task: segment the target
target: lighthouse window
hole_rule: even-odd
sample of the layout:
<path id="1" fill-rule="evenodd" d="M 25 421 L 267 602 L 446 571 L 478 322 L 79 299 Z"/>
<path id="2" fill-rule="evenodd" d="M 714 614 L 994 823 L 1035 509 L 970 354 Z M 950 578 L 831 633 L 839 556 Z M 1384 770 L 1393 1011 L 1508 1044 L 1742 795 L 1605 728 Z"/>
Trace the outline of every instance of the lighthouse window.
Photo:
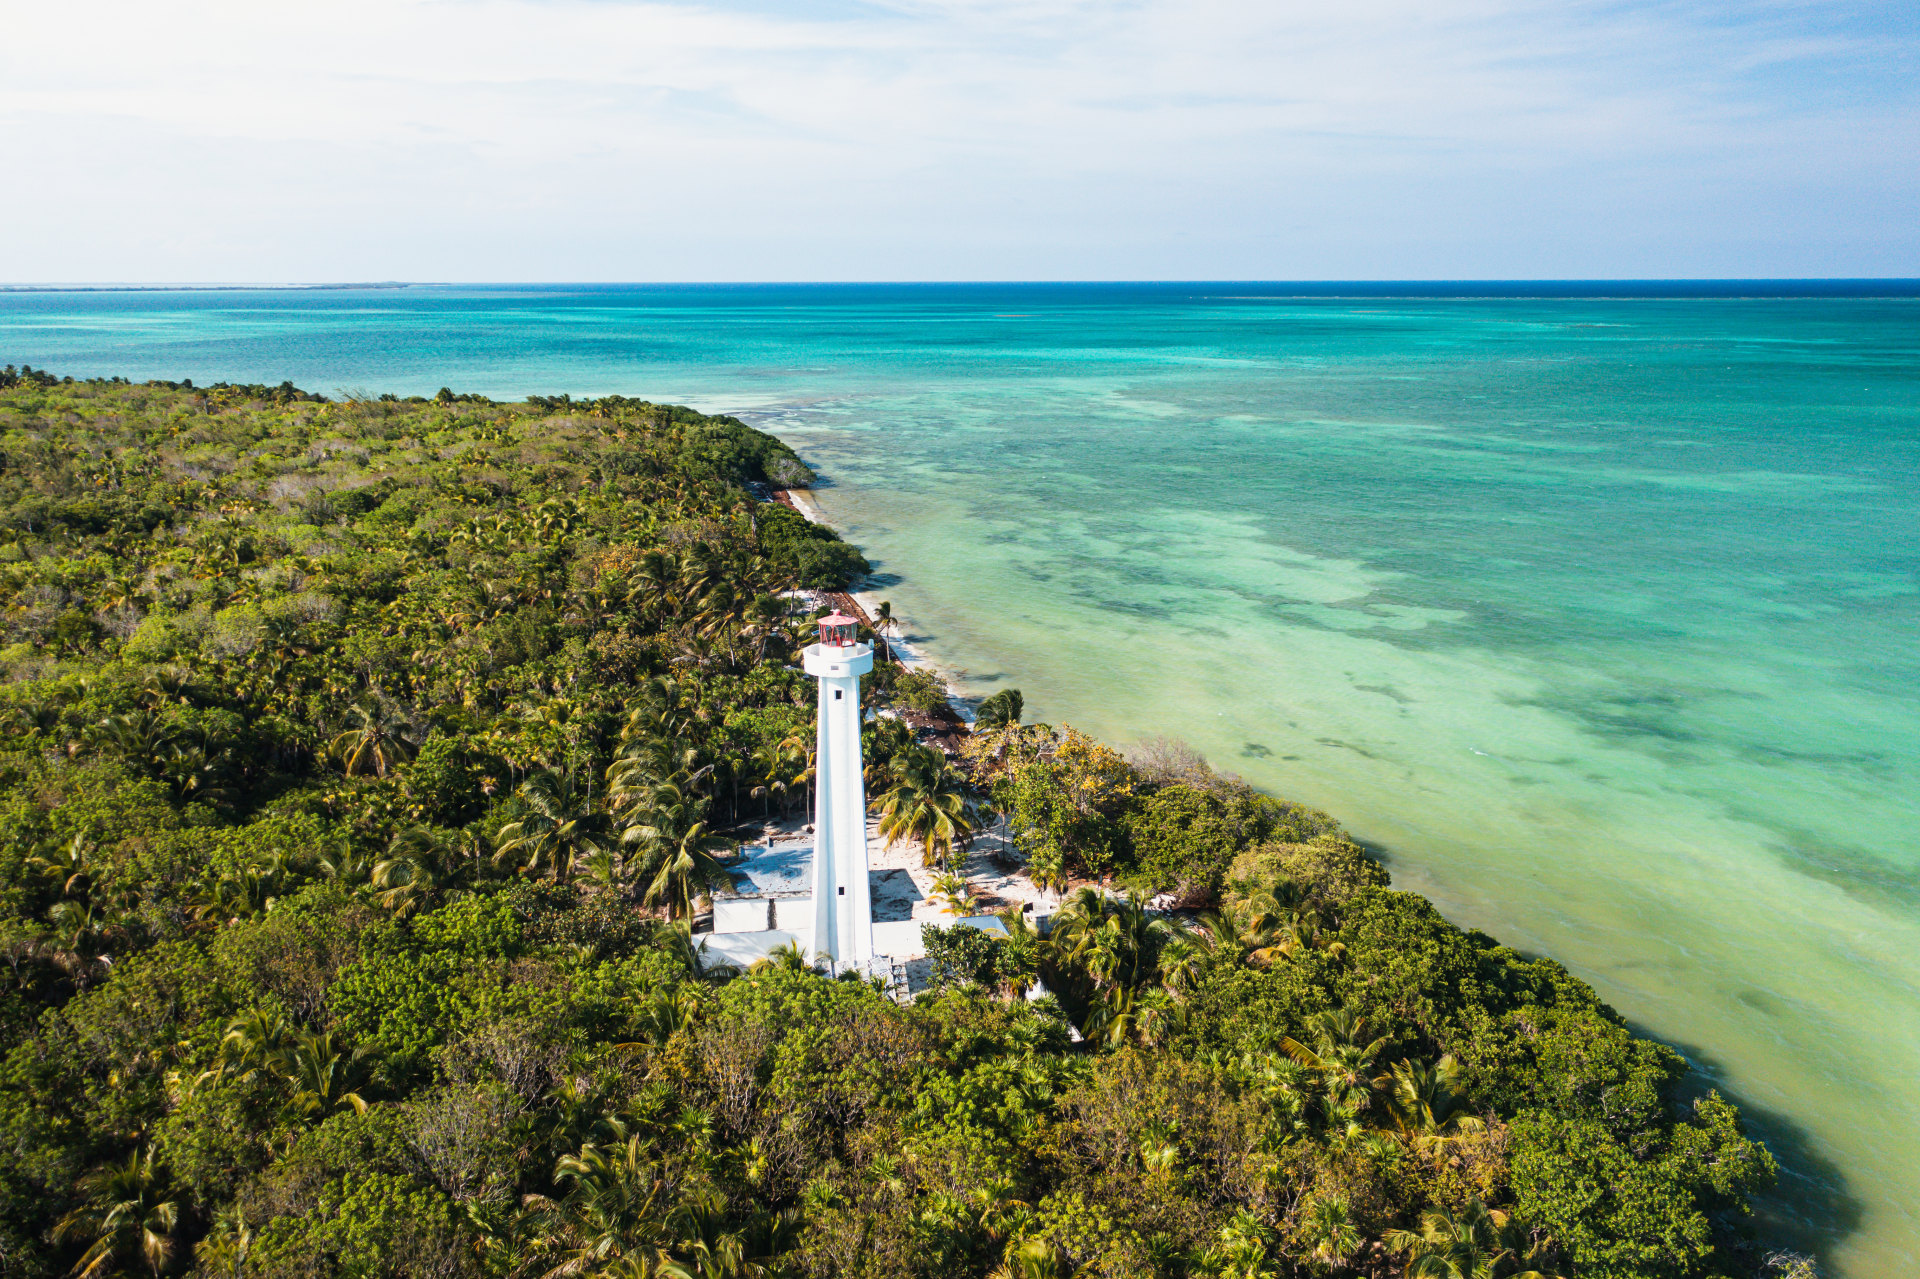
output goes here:
<path id="1" fill-rule="evenodd" d="M 838 889 L 838 895 L 843 896 L 845 895 L 845 887 L 841 885 Z"/>
<path id="2" fill-rule="evenodd" d="M 835 700 L 841 700 L 843 696 L 843 690 L 834 690 L 834 696 Z"/>

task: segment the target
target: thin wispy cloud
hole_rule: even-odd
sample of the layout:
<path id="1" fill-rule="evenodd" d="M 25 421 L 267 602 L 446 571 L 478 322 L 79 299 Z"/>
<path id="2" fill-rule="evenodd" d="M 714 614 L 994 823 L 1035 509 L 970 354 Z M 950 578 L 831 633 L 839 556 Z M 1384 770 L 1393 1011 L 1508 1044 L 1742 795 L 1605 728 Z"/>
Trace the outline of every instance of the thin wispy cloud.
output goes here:
<path id="1" fill-rule="evenodd" d="M 74 0 L 13 15 L 0 61 L 0 122 L 28 198 L 0 206 L 0 279 L 207 278 L 657 279 L 1876 274 L 1917 272 L 1915 32 L 1870 6 L 1579 5 L 1478 0 L 1443 8 L 1400 0 L 1318 4 L 1175 3 L 639 4 L 605 0 L 352 0 L 320 6 Z"/>

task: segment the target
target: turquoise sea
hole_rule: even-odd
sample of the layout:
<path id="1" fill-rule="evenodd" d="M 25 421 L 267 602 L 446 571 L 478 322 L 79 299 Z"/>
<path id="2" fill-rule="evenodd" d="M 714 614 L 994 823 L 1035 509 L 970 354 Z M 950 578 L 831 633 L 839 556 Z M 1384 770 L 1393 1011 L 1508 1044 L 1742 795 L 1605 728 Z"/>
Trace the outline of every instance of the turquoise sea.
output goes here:
<path id="1" fill-rule="evenodd" d="M 1019 685 L 1034 718 L 1071 722 L 1116 741 L 1175 734 L 1255 783 L 1332 810 L 1455 920 L 1565 962 L 1744 1105 L 1788 1168 L 1768 1213 L 1839 1276 L 1874 1279 L 1920 1273 L 1920 307 L 1915 288 L 1657 286 L 1156 286 L 419 287 L 387 290 L 0 293 L 0 358 L 79 375 L 282 381 L 320 390 L 626 393 L 735 413 L 783 435 L 823 472 L 822 508 L 880 567 L 879 589 L 970 692 Z"/>

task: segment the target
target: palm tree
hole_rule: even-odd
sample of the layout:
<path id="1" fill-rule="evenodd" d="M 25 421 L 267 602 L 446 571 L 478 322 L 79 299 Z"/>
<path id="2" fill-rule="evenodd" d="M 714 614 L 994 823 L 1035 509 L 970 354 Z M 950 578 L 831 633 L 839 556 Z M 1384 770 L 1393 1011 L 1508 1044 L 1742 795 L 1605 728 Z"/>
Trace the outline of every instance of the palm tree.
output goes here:
<path id="1" fill-rule="evenodd" d="M 314 864 L 320 875 L 343 885 L 356 885 L 369 881 L 378 863 L 371 852 L 353 845 L 346 845 L 331 853 L 323 853 L 315 856 Z"/>
<path id="2" fill-rule="evenodd" d="M 948 913 L 954 916 L 965 916 L 973 913 L 976 901 L 968 880 L 962 875 L 949 871 L 937 876 L 933 885 L 934 897 L 945 905 Z"/>
<path id="3" fill-rule="evenodd" d="M 298 1033 L 279 1012 L 254 1008 L 231 1019 L 220 1042 L 215 1066 L 200 1076 L 196 1083 L 225 1076 L 229 1071 L 239 1070 L 242 1084 L 258 1077 L 275 1074 L 282 1055 Z"/>
<path id="4" fill-rule="evenodd" d="M 700 1279 L 754 1279 L 784 1272 L 777 1267 L 778 1259 L 796 1243 L 802 1219 L 797 1209 L 774 1215 L 756 1206 L 736 1224 L 727 1196 L 708 1188 L 683 1200 L 669 1216 L 669 1229 L 676 1238 L 671 1250 L 685 1259 L 681 1264 Z"/>
<path id="5" fill-rule="evenodd" d="M 1464 1072 L 1457 1058 L 1448 1053 L 1437 1063 L 1402 1061 L 1392 1067 L 1388 1104 L 1389 1112 L 1403 1135 L 1421 1143 L 1443 1142 L 1451 1136 L 1485 1130 L 1484 1122 L 1466 1112 L 1464 1099 L 1458 1088 Z"/>
<path id="6" fill-rule="evenodd" d="M 725 879 L 726 871 L 712 853 L 734 847 L 732 842 L 711 833 L 703 820 L 678 828 L 657 814 L 650 814 L 648 821 L 631 829 L 629 833 L 639 833 L 657 866 L 642 899 L 645 905 L 667 904 L 670 919 L 693 920 L 698 891 Z"/>
<path id="7" fill-rule="evenodd" d="M 1075 1269 L 1070 1258 L 1055 1244 L 1048 1240 L 1027 1240 L 1012 1245 L 1006 1250 L 1001 1265 L 992 1272 L 988 1279 L 1069 1279 Z"/>
<path id="8" fill-rule="evenodd" d="M 431 899 L 438 885 L 437 869 L 445 850 L 445 840 L 430 827 L 414 826 L 398 832 L 389 843 L 385 858 L 373 866 L 371 880 L 378 892 L 375 898 L 399 919 L 414 912 Z"/>
<path id="9" fill-rule="evenodd" d="M 987 698 L 976 707 L 974 721 L 962 747 L 963 754 L 973 767 L 977 779 L 983 784 L 1007 774 L 1022 763 L 1031 761 L 1044 741 L 1051 741 L 1051 731 L 1040 725 L 1030 731 L 1023 728 L 1019 721 L 1025 705 L 1018 689 L 1004 689 Z"/>
<path id="10" fill-rule="evenodd" d="M 1291 911 L 1282 920 L 1262 930 L 1261 940 L 1266 942 L 1247 955 L 1248 962 L 1259 967 L 1269 967 L 1277 959 L 1293 960 L 1310 951 L 1320 951 L 1337 958 L 1344 956 L 1347 947 L 1330 932 L 1323 929 L 1317 916 L 1305 911 Z"/>
<path id="11" fill-rule="evenodd" d="M 169 744 L 157 771 L 172 785 L 177 799 L 183 803 L 196 800 L 216 804 L 224 804 L 232 798 L 232 791 L 222 783 L 233 752 L 202 731 L 194 741 L 184 734 Z"/>
<path id="12" fill-rule="evenodd" d="M 81 1178 L 80 1187 L 89 1202 L 66 1215 L 53 1230 L 55 1241 L 86 1240 L 88 1247 L 72 1271 L 80 1279 L 110 1274 L 119 1260 L 138 1258 L 156 1276 L 173 1256 L 180 1204 L 167 1196 L 162 1178 L 156 1170 L 150 1149 L 132 1152 L 125 1165 L 107 1165 Z"/>
<path id="13" fill-rule="evenodd" d="M 1058 912 L 1050 940 L 1054 952 L 1065 965 L 1081 967 L 1099 990 L 1121 987 L 1137 990 L 1158 973 L 1158 955 L 1164 945 L 1185 936 L 1184 929 L 1173 921 L 1155 918 L 1137 895 L 1122 899 L 1110 897 L 1095 888 L 1085 887 L 1076 892 Z"/>
<path id="14" fill-rule="evenodd" d="M 811 734 L 802 733 L 785 738 L 780 744 L 781 749 L 789 752 L 798 770 L 788 781 L 788 798 L 792 796 L 794 788 L 800 788 L 806 803 L 810 807 L 813 800 L 813 787 L 817 773 L 817 738 Z"/>
<path id="15" fill-rule="evenodd" d="M 698 890 L 724 878 L 724 868 L 712 854 L 735 845 L 713 833 L 704 819 L 709 802 L 674 780 L 647 781 L 637 772 L 624 776 L 615 799 L 626 824 L 620 835 L 621 846 L 637 850 L 637 878 L 649 881 L 642 900 L 651 905 L 667 902 L 671 917 L 691 920 Z"/>
<path id="16" fill-rule="evenodd" d="M 1190 1013 L 1188 1006 L 1177 999 L 1165 988 L 1147 990 L 1139 996 L 1133 1009 L 1133 1030 L 1142 1043 L 1150 1047 L 1160 1047 L 1168 1043 L 1187 1026 Z"/>
<path id="17" fill-rule="evenodd" d="M 231 1072 L 238 1072 L 237 1079 L 242 1085 L 261 1080 L 285 1080 L 288 1055 L 299 1042 L 302 1031 L 279 1011 L 256 1007 L 234 1017 L 228 1022 L 218 1048 L 215 1064 L 195 1081 L 196 1086 L 209 1079 L 223 1078 Z"/>
<path id="18" fill-rule="evenodd" d="M 1547 1247 L 1531 1240 L 1530 1233 L 1503 1212 L 1488 1209 L 1477 1198 L 1456 1213 L 1436 1209 L 1423 1214 L 1420 1231 L 1394 1231 L 1384 1239 L 1390 1250 L 1410 1254 L 1405 1274 L 1410 1279 L 1558 1279 L 1533 1265 L 1542 1260 Z"/>
<path id="19" fill-rule="evenodd" d="M 670 1183 L 659 1168 L 646 1160 L 647 1142 L 637 1134 L 609 1150 L 589 1141 L 577 1153 L 561 1157 L 555 1169 L 555 1183 L 571 1183 L 571 1191 L 559 1202 L 535 1196 L 528 1201 L 542 1229 L 533 1244 L 535 1255 L 559 1259 L 545 1274 L 545 1279 L 585 1274 L 619 1276 L 629 1279 L 695 1279 L 694 1273 L 670 1254 L 673 1238 L 667 1228 Z"/>
<path id="20" fill-rule="evenodd" d="M 750 971 L 757 973 L 768 971 L 808 972 L 813 967 L 800 943 L 795 941 L 776 948 L 767 955 L 751 964 Z"/>
<path id="21" fill-rule="evenodd" d="M 878 717 L 862 729 L 862 753 L 866 763 L 862 778 L 869 792 L 882 793 L 889 788 L 892 764 L 896 758 L 916 745 L 912 729 L 907 723 L 893 715 Z"/>
<path id="22" fill-rule="evenodd" d="M 728 1264 L 733 1268 L 722 1273 L 742 1279 L 771 1279 L 787 1272 L 780 1264 L 780 1259 L 794 1248 L 799 1241 L 804 1225 L 804 1215 L 797 1207 L 773 1213 L 757 1206 L 734 1231 L 735 1250 Z"/>
<path id="23" fill-rule="evenodd" d="M 1118 1047 L 1132 1039 L 1138 1030 L 1139 1002 L 1133 989 L 1123 986 L 1105 988 L 1088 1010 L 1083 1029 L 1086 1039 Z"/>
<path id="24" fill-rule="evenodd" d="M 1298 903 L 1298 891 L 1286 879 L 1268 880 L 1250 878 L 1233 881 L 1229 886 L 1229 906 L 1246 934 L 1262 944 L 1290 919 L 1292 910 Z"/>
<path id="25" fill-rule="evenodd" d="M 738 638 L 752 604 L 752 597 L 743 593 L 735 583 L 723 578 L 707 591 L 697 604 L 693 625 L 696 632 L 704 638 L 720 643 L 727 648 L 731 662 L 733 642 Z"/>
<path id="26" fill-rule="evenodd" d="M 371 772 L 384 778 L 391 769 L 413 757 L 416 749 L 412 740 L 416 727 L 399 709 L 380 699 L 367 699 L 354 704 L 348 711 L 349 728 L 333 737 L 331 748 L 349 777 Z"/>
<path id="27" fill-rule="evenodd" d="M 544 768 L 529 774 L 515 793 L 524 815 L 501 828 L 494 856 L 495 865 L 521 859 L 524 871 L 537 874 L 544 868 L 550 869 L 557 883 L 565 883 L 576 861 L 605 846 L 604 817 L 596 805 L 576 792 L 571 779 Z"/>
<path id="28" fill-rule="evenodd" d="M 889 601 L 881 601 L 871 613 L 871 629 L 882 642 L 883 660 L 892 661 L 891 649 L 886 637 L 897 631 L 898 625 Z"/>
<path id="29" fill-rule="evenodd" d="M 275 1056 L 275 1069 L 289 1090 L 286 1110 L 311 1122 L 316 1122 L 341 1109 L 349 1107 L 357 1113 L 365 1113 L 367 1103 L 354 1088 L 354 1075 L 365 1050 L 348 1053 L 336 1048 L 330 1034 L 310 1035 L 297 1032 L 291 1044 Z"/>
<path id="30" fill-rule="evenodd" d="M 695 946 L 689 921 L 683 920 L 654 932 L 653 947 L 671 956 L 677 963 L 680 976 L 695 980 L 704 974 L 712 975 L 732 966 L 717 964 L 704 970 L 701 962 L 705 941 Z M 729 979 L 734 973 L 728 972 L 725 976 Z"/>
<path id="31" fill-rule="evenodd" d="M 247 1263 L 256 1234 L 238 1206 L 229 1206 L 215 1214 L 214 1229 L 196 1245 L 194 1252 L 197 1273 L 229 1279 L 241 1279 L 247 1273 Z"/>
<path id="32" fill-rule="evenodd" d="M 1180 994 L 1188 991 L 1198 984 L 1206 966 L 1207 948 L 1189 932 L 1172 938 L 1163 945 L 1158 960 L 1160 981 L 1167 990 Z"/>
<path id="33" fill-rule="evenodd" d="M 1389 1042 L 1386 1036 L 1372 1037 L 1369 1020 L 1346 1009 L 1320 1013 L 1309 1019 L 1309 1025 L 1317 1034 L 1318 1049 L 1309 1049 L 1291 1036 L 1281 1038 L 1279 1049 L 1289 1057 L 1319 1074 L 1330 1104 L 1358 1112 L 1366 1110 L 1376 1091 L 1384 1087 L 1392 1076 L 1374 1073 L 1374 1060 Z"/>
<path id="34" fill-rule="evenodd" d="M 92 977 L 104 969 L 105 955 L 99 953 L 106 941 L 106 929 L 92 904 L 69 899 L 58 902 L 47 911 L 47 917 L 53 928 L 43 938 L 41 943 L 50 957 L 79 987 L 84 988 Z"/>
<path id="35" fill-rule="evenodd" d="M 647 739 L 685 739 L 701 719 L 695 686 L 664 676 L 655 676 L 642 686 L 638 705 L 631 710 L 622 733 L 623 741 L 643 741 Z"/>
<path id="36" fill-rule="evenodd" d="M 347 1051 L 336 1045 L 330 1034 L 313 1034 L 300 1030 L 279 1013 L 256 1008 L 231 1019 L 221 1040 L 215 1065 L 194 1080 L 194 1087 L 237 1071 L 237 1082 L 267 1081 L 280 1087 L 285 1093 L 284 1115 L 315 1123 L 345 1107 L 363 1113 L 367 1104 L 356 1090 L 364 1050 Z"/>
<path id="37" fill-rule="evenodd" d="M 1241 879 L 1230 884 L 1227 904 L 1221 912 L 1207 918 L 1208 928 L 1222 938 L 1234 940 L 1248 962 L 1264 969 L 1279 959 L 1295 959 L 1309 951 L 1320 951 L 1338 957 L 1345 954 L 1345 945 L 1324 927 L 1318 913 L 1302 908 L 1299 889 L 1288 880 Z"/>
<path id="38" fill-rule="evenodd" d="M 57 850 L 27 858 L 26 865 L 49 881 L 58 885 L 61 897 L 84 898 L 92 881 L 93 845 L 77 833 L 68 843 Z"/>
<path id="39" fill-rule="evenodd" d="M 706 796 L 721 764 L 707 759 L 701 749 L 677 734 L 663 733 L 629 741 L 607 771 L 609 807 L 615 812 L 646 807 L 657 802 L 657 792 L 664 786 L 680 794 Z"/>
<path id="40" fill-rule="evenodd" d="M 1205 1253 L 1205 1260 L 1211 1267 L 1211 1273 L 1223 1279 L 1265 1279 L 1272 1272 L 1267 1265 L 1271 1234 L 1259 1219 L 1242 1210 L 1220 1232 L 1220 1242 Z"/>
<path id="41" fill-rule="evenodd" d="M 641 606 L 650 616 L 658 617 L 678 610 L 679 562 L 669 553 L 659 550 L 651 550 L 641 555 L 630 574 L 631 587 L 628 602 Z"/>
<path id="42" fill-rule="evenodd" d="M 57 702 L 29 701 L 0 708 L 0 731 L 8 735 L 26 737 L 52 734 L 62 723 L 62 710 Z"/>
<path id="43" fill-rule="evenodd" d="M 1348 1258 L 1357 1252 L 1364 1240 L 1359 1231 L 1351 1224 L 1348 1200 L 1340 1194 L 1330 1194 L 1313 1200 L 1305 1215 L 1303 1237 L 1314 1244 L 1312 1257 L 1323 1264 L 1337 1268 L 1344 1267 Z"/>
<path id="44" fill-rule="evenodd" d="M 698 1019 L 704 1007 L 696 987 L 683 987 L 677 996 L 665 990 L 655 990 L 640 1006 L 633 1019 L 650 1043 L 657 1047 L 665 1045 L 674 1035 L 691 1027 Z"/>
<path id="45" fill-rule="evenodd" d="M 755 773 L 761 780 L 750 790 L 750 797 L 769 801 L 776 796 L 781 800 L 783 814 L 786 810 L 794 788 L 802 785 L 811 774 L 809 753 L 798 745 L 798 738 L 790 737 L 778 743 L 757 747 L 750 756 Z"/>
<path id="46" fill-rule="evenodd" d="M 1201 926 L 1200 943 L 1210 954 L 1224 957 L 1236 965 L 1251 947 L 1237 912 L 1230 910 L 1207 912 L 1200 917 Z"/>
<path id="47" fill-rule="evenodd" d="M 916 840 L 922 844 L 924 863 L 930 867 L 951 861 L 956 840 L 964 839 L 978 826 L 977 808 L 967 793 L 965 780 L 947 761 L 943 753 L 932 748 L 914 746 L 897 755 L 892 766 L 893 787 L 881 797 L 879 832 L 886 840 Z"/>
<path id="48" fill-rule="evenodd" d="M 598 892 L 615 895 L 625 892 L 628 883 L 626 859 L 610 848 L 600 848 L 585 857 L 576 868 L 583 882 Z"/>
<path id="49" fill-rule="evenodd" d="M 976 709 L 974 731 L 984 733 L 998 731 L 1019 726 L 1024 707 L 1024 701 L 1020 690 L 1008 687 L 984 699 Z"/>
<path id="50" fill-rule="evenodd" d="M 270 864 L 265 866 L 248 865 L 204 874 L 192 897 L 195 921 L 203 928 L 215 928 L 253 918 L 270 910 L 286 888 L 287 870 L 284 866 Z M 320 864 L 324 868 L 327 864 L 323 858 Z"/>
<path id="51" fill-rule="evenodd" d="M 1052 893 L 1057 902 L 1071 882 L 1064 855 L 1055 842 L 1029 853 L 1027 864 L 1027 874 L 1036 887 L 1047 893 Z"/>
<path id="52" fill-rule="evenodd" d="M 168 746 L 173 742 L 177 730 L 169 718 L 152 709 L 110 716 L 101 721 L 93 733 L 97 741 L 133 765 L 151 774 L 157 772 L 165 762 Z"/>
<path id="53" fill-rule="evenodd" d="M 775 594 L 761 594 L 756 596 L 746 610 L 742 635 L 754 641 L 754 656 L 756 661 L 765 661 L 775 643 L 787 638 L 785 622 L 785 602 Z"/>

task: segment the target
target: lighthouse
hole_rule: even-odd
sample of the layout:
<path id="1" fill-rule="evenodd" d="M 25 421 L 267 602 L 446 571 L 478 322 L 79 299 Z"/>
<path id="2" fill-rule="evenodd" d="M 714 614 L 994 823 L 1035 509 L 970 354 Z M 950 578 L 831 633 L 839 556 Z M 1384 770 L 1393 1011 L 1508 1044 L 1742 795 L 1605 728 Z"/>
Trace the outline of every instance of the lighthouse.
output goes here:
<path id="1" fill-rule="evenodd" d="M 857 642 L 857 620 L 836 612 L 819 620 L 819 641 L 803 650 L 803 670 L 818 680 L 815 827 L 813 866 L 814 951 L 837 964 L 866 963 L 874 954 L 867 849 L 867 831 L 861 742 L 860 677 L 872 669 L 872 647 Z"/>

